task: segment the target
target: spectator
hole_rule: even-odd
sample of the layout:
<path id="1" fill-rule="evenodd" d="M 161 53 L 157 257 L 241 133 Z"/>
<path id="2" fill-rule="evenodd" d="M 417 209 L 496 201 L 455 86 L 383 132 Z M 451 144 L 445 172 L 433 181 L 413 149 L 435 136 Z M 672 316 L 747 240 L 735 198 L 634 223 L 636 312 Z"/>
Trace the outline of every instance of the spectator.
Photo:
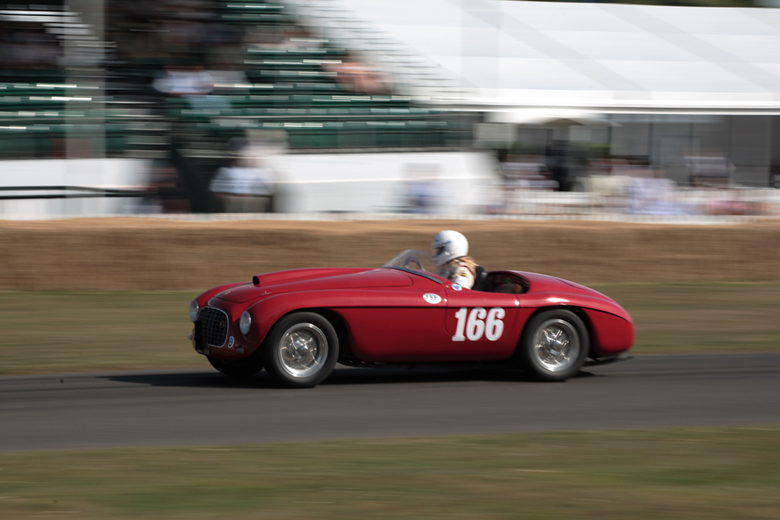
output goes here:
<path id="1" fill-rule="evenodd" d="M 215 196 L 223 211 L 230 213 L 255 213 L 268 212 L 272 210 L 273 183 L 270 170 L 262 167 L 242 156 L 250 147 L 244 139 L 230 143 L 234 150 L 235 157 L 230 166 L 219 169 L 217 174 L 211 182 L 210 189 Z"/>
<path id="2" fill-rule="evenodd" d="M 341 63 L 328 65 L 327 69 L 332 72 L 336 72 L 336 81 L 347 89 L 360 94 L 380 94 L 386 92 L 385 87 L 374 70 L 351 55 L 349 55 Z"/>

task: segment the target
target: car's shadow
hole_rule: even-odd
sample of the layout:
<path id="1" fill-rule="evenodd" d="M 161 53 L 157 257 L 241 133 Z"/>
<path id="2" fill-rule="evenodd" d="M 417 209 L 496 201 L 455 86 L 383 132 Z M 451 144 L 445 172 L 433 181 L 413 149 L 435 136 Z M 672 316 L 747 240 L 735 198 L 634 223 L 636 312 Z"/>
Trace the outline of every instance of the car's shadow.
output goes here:
<path id="1" fill-rule="evenodd" d="M 477 367 L 459 368 L 355 368 L 337 367 L 328 379 L 319 386 L 366 385 L 424 383 L 457 382 L 534 382 L 533 378 L 518 370 L 501 369 Z M 162 387 L 236 388 L 278 388 L 271 380 L 264 371 L 250 377 L 229 377 L 214 371 L 195 372 L 138 374 L 114 374 L 101 377 L 112 381 Z M 593 373 L 581 371 L 574 378 L 593 377 Z"/>

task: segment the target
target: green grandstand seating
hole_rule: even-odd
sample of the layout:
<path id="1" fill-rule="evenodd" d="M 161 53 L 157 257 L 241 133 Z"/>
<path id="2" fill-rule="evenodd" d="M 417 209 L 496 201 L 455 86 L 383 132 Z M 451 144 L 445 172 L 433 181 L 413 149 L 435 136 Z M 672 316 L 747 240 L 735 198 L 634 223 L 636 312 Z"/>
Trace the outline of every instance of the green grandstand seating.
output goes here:
<path id="1" fill-rule="evenodd" d="M 341 85 L 327 68 L 327 62 L 344 59 L 347 51 L 323 40 L 299 47 L 251 44 L 245 51 L 244 64 L 248 85 L 219 86 L 212 97 L 193 99 L 168 97 L 159 109 L 175 124 L 179 122 L 223 139 L 242 134 L 245 129 L 282 129 L 288 134 L 290 149 L 308 149 L 448 146 L 461 143 L 468 132 L 468 127 L 456 123 L 451 114 L 413 105 L 407 97 L 387 95 L 362 95 L 351 92 Z M 147 132 L 138 123 L 130 124 L 121 109 L 112 109 L 106 93 L 64 87 L 62 71 L 15 71 L 13 77 L 0 70 L 0 157 L 35 157 L 60 154 L 63 139 L 84 130 L 85 135 L 94 134 L 94 125 L 103 124 L 105 145 L 109 153 L 121 153 L 131 147 L 135 135 Z M 218 15 L 223 21 L 252 28 L 261 27 L 270 34 L 293 26 L 295 22 L 288 10 L 279 2 L 256 0 L 235 1 L 218 0 Z M 122 73 L 132 85 L 150 85 L 152 79 L 166 63 L 149 57 L 143 64 L 126 66 Z M 101 109 L 67 98 L 90 97 L 96 95 L 108 100 Z"/>
<path id="2" fill-rule="evenodd" d="M 64 153 L 64 139 L 83 134 L 85 139 L 91 139 L 95 132 L 95 125 L 101 125 L 105 139 L 105 145 L 110 154 L 121 152 L 127 146 L 128 124 L 123 122 L 116 111 L 92 108 L 87 100 L 97 93 L 93 90 L 84 90 L 61 84 L 39 82 L 35 83 L 0 83 L 0 158 L 27 158 L 56 156 Z"/>

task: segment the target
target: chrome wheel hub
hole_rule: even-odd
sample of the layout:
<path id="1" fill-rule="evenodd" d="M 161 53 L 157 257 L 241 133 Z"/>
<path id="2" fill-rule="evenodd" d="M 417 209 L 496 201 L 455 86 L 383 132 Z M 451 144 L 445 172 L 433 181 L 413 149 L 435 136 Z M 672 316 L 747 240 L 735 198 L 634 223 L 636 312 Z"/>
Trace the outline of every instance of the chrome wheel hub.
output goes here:
<path id="1" fill-rule="evenodd" d="M 323 331 L 311 323 L 301 323 L 292 326 L 283 334 L 279 346 L 279 356 L 283 369 L 294 377 L 307 377 L 316 373 L 325 361 L 328 353 L 328 341 Z"/>
<path id="2" fill-rule="evenodd" d="M 578 359 L 580 351 L 580 339 L 576 328 L 568 322 L 560 319 L 551 319 L 543 323 L 536 332 L 533 339 L 533 354 L 540 365 L 545 369 L 552 372 L 559 372 L 567 369 Z"/>

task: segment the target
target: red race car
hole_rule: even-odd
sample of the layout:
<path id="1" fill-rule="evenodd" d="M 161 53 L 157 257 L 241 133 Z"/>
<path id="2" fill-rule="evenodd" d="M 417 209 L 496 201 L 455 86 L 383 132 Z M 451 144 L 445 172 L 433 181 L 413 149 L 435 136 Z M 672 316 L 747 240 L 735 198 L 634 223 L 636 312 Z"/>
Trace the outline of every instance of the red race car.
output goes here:
<path id="1" fill-rule="evenodd" d="M 191 302 L 190 316 L 195 325 L 191 340 L 196 351 L 206 356 L 215 369 L 230 376 L 249 376 L 264 369 L 277 384 L 290 387 L 311 387 L 328 378 L 337 362 L 352 366 L 474 363 L 519 366 L 538 380 L 562 381 L 576 374 L 583 364 L 615 361 L 633 345 L 634 329 L 630 315 L 618 304 L 606 296 L 581 285 L 545 275 L 513 271 L 486 271 L 478 266 L 474 286 L 470 291 L 436 274 L 427 251 L 408 249 L 380 268 L 321 268 L 290 270 L 255 276 L 252 282 L 223 285 L 207 291 Z"/>

